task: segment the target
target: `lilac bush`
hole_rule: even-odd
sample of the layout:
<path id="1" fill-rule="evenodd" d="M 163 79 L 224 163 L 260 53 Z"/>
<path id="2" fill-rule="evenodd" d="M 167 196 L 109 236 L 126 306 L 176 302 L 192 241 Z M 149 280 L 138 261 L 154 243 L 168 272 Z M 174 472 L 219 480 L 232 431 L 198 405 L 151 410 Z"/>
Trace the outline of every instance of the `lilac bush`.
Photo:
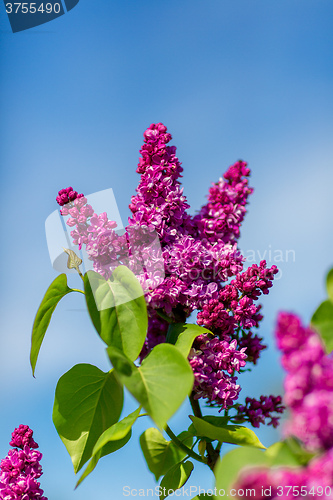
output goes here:
<path id="1" fill-rule="evenodd" d="M 94 269 L 82 274 L 79 267 L 83 261 L 71 250 L 67 249 L 69 267 L 77 270 L 83 282 L 83 290 L 70 288 L 65 274 L 58 276 L 47 290 L 34 322 L 30 358 L 34 374 L 40 348 L 53 313 L 59 301 L 69 293 L 77 292 L 83 294 L 92 325 L 104 343 L 112 368 L 107 373 L 90 364 L 77 364 L 61 377 L 56 388 L 53 415 L 54 424 L 71 457 L 75 473 L 86 467 L 77 485 L 95 468 L 100 458 L 115 452 L 129 442 L 137 417 L 150 417 L 156 427 L 147 428 L 140 437 L 140 445 L 149 470 L 173 492 L 185 484 L 193 469 L 192 459 L 207 465 L 215 474 L 217 487 L 236 484 L 243 489 L 256 484 L 257 498 L 268 497 L 260 488 L 270 487 L 271 498 L 285 495 L 284 485 L 292 487 L 304 486 L 308 496 L 313 485 L 332 486 L 333 415 L 332 336 L 326 322 L 333 325 L 333 273 L 328 290 L 330 298 L 314 314 L 312 327 L 304 328 L 295 315 L 281 313 L 278 320 L 277 334 L 278 346 L 283 353 L 282 363 L 287 372 L 284 399 L 279 395 L 262 395 L 257 399 L 241 393 L 241 373 L 257 366 L 263 350 L 267 347 L 257 331 L 263 319 L 260 297 L 269 293 L 278 270 L 275 265 L 268 267 L 265 260 L 247 267 L 238 246 L 241 226 L 253 188 L 249 186 L 250 169 L 242 159 L 230 166 L 224 174 L 209 190 L 207 203 L 193 216 L 188 212 L 190 208 L 180 182 L 182 169 L 175 147 L 169 145 L 172 138 L 164 124 L 156 123 L 146 129 L 137 171 L 141 179 L 129 206 L 132 214 L 123 233 L 106 212 L 96 213 L 86 196 L 70 187 L 61 190 L 56 199 L 78 252 L 84 250 Z M 290 417 L 284 429 L 284 439 L 266 450 L 253 430 L 264 424 L 276 428 L 286 407 L 290 409 Z M 188 396 L 192 411 L 188 427 L 177 436 L 167 423 Z M 24 453 L 34 454 L 32 436 L 26 430 L 17 433 L 13 442 Z M 138 409 L 120 420 L 125 390 L 138 402 Z M 220 452 L 224 442 L 235 445 L 233 458 Z M 255 469 L 240 471 L 244 464 L 261 465 Z M 204 414 L 206 406 L 217 409 L 216 415 Z"/>

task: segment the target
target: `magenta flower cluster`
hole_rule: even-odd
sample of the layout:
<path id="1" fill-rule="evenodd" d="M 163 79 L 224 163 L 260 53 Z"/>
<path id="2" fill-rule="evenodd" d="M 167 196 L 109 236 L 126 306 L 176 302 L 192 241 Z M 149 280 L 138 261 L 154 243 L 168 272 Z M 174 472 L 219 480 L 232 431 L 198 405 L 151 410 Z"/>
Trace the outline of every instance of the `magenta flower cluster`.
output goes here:
<path id="1" fill-rule="evenodd" d="M 72 187 L 68 187 L 59 191 L 58 195 L 56 199 L 57 203 L 61 206 L 62 206 L 70 202 L 72 202 L 76 199 L 83 197 L 83 194 L 79 194 L 75 191 L 74 191 Z"/>
<path id="2" fill-rule="evenodd" d="M 219 291 L 218 299 L 212 299 L 202 307 L 202 311 L 198 313 L 197 320 L 198 324 L 205 326 L 220 336 L 233 334 L 236 326 L 238 325 L 245 329 L 257 327 L 263 316 L 259 313 L 261 306 L 254 305 L 254 301 L 257 300 L 261 293 L 267 294 L 269 289 L 272 285 L 272 280 L 278 271 L 275 265 L 268 269 L 266 267 L 266 261 L 260 261 L 260 268 L 255 264 L 245 271 L 236 275 L 236 279 L 232 280 L 230 285 L 228 285 Z"/>
<path id="3" fill-rule="evenodd" d="M 247 357 L 245 353 L 245 348 L 237 351 L 237 340 L 230 342 L 216 338 L 210 339 L 208 336 L 204 335 L 197 338 L 196 342 L 197 348 L 192 348 L 190 353 L 189 360 L 195 376 L 195 383 L 194 387 L 195 393 L 194 399 L 207 398 L 210 402 L 214 402 L 221 407 L 220 411 L 233 404 L 233 401 L 238 398 L 240 387 L 236 382 L 237 378 L 233 376 L 234 372 L 239 372 L 241 368 L 245 366 Z"/>
<path id="4" fill-rule="evenodd" d="M 283 352 L 282 364 L 287 372 L 285 380 L 285 401 L 291 412 L 291 417 L 286 428 L 286 432 L 296 436 L 303 441 L 307 448 L 311 451 L 327 450 L 333 448 L 333 358 L 325 353 L 324 347 L 318 334 L 309 327 L 303 327 L 299 318 L 293 314 L 281 313 L 278 318 L 276 335 L 279 349 Z"/>
<path id="5" fill-rule="evenodd" d="M 243 472 L 238 479 L 235 488 L 238 490 L 255 490 L 256 494 L 251 496 L 254 500 L 277 500 L 281 499 L 286 500 L 299 496 L 306 499 L 319 499 L 327 500 L 332 499 L 333 487 L 333 450 L 311 460 L 306 467 L 282 468 L 269 469 L 261 468 L 256 468 Z"/>
<path id="6" fill-rule="evenodd" d="M 267 269 L 265 260 L 243 272 L 244 259 L 237 247 L 241 224 L 245 216 L 248 199 L 253 190 L 248 184 L 250 171 L 245 162 L 239 161 L 232 165 L 220 180 L 210 188 L 207 204 L 194 216 L 187 214 L 189 206 L 180 183 L 182 168 L 176 153 L 176 147 L 168 145 L 172 138 L 162 122 L 150 126 L 144 133 L 144 139 L 137 171 L 141 176 L 136 195 L 132 197 L 130 207 L 132 214 L 124 236 L 116 235 L 116 222 L 108 220 L 107 213 L 97 215 L 81 194 L 63 206 L 64 190 L 60 191 L 57 200 L 62 207 L 61 214 L 68 217 L 67 224 L 74 228 L 71 233 L 75 245 L 84 246 L 95 270 L 107 279 L 118 264 L 127 265 L 136 275 L 145 290 L 149 317 L 149 328 L 141 359 L 157 344 L 165 341 L 168 325 L 165 316 L 172 322 L 184 322 L 193 311 L 198 311 L 197 322 L 212 331 L 217 339 L 204 339 L 190 359 L 196 379 L 194 390 L 197 397 L 205 398 L 225 408 L 237 399 L 240 390 L 235 374 L 244 363 L 246 350 L 247 360 L 255 364 L 265 346 L 261 343 L 262 339 L 249 330 L 258 326 L 262 316 L 260 312 L 261 306 L 254 303 L 260 295 L 268 293 L 277 270 L 276 266 Z M 222 368 L 217 352 L 233 352 L 233 360 L 228 369 Z M 240 365 L 237 353 L 242 353 L 242 361 Z M 213 362 L 211 356 L 218 356 Z"/>
<path id="7" fill-rule="evenodd" d="M 157 232 L 161 242 L 165 244 L 172 242 L 181 234 L 188 234 L 191 224 L 190 218 L 185 211 L 189 207 L 178 179 L 183 170 L 176 155 L 176 146 L 166 146 L 172 138 L 171 134 L 167 133 L 167 129 L 161 122 L 150 126 L 144 133 L 144 144 L 140 150 L 141 156 L 136 173 L 141 174 L 141 180 L 137 189 L 137 195 L 132 197 L 129 207 L 133 215 L 129 222 L 141 226 L 153 226 Z"/>
<path id="8" fill-rule="evenodd" d="M 256 364 L 261 351 L 267 347 L 261 343 L 262 339 L 249 330 L 258 326 L 263 317 L 260 313 L 261 306 L 254 304 L 261 294 L 267 294 L 272 285 L 272 280 L 278 271 L 275 265 L 268 269 L 265 261 L 261 261 L 259 266 L 253 265 L 245 271 L 236 274 L 236 278 L 229 284 L 220 289 L 218 298 L 209 300 L 197 314 L 197 323 L 208 328 L 222 340 L 231 341 L 237 340 L 240 349 L 245 352 L 249 361 Z M 206 396 L 212 402 L 212 394 L 218 394 L 218 388 L 212 377 L 209 382 L 212 386 L 212 390 L 205 391 L 202 385 L 202 397 Z M 237 390 L 233 390 L 234 400 L 238 397 L 240 389 L 237 385 Z M 250 419 L 248 414 L 245 419 L 257 425 L 258 419 Z M 206 356 L 204 352 L 198 354 L 197 358 L 203 357 L 203 364 Z M 271 423 L 277 426 L 278 420 L 275 416 Z M 265 409 L 259 410 L 257 407 L 257 416 L 261 410 L 264 415 Z M 262 423 L 266 418 L 260 419 Z M 216 397 L 216 403 L 220 399 Z"/>
<path id="9" fill-rule="evenodd" d="M 285 401 L 290 410 L 290 417 L 285 426 L 285 435 L 297 437 L 308 451 L 314 454 L 314 458 L 304 467 L 266 469 L 260 468 L 249 471 L 244 471 L 238 480 L 237 488 L 255 488 L 257 492 L 256 499 L 262 498 L 261 494 L 262 488 L 271 488 L 271 494 L 264 497 L 270 499 L 287 498 L 287 487 L 291 487 L 293 491 L 301 490 L 302 485 L 305 498 L 332 498 L 333 490 L 333 357 L 325 353 L 324 347 L 318 334 L 311 328 L 303 326 L 300 319 L 296 315 L 288 313 L 279 313 L 276 332 L 278 346 L 282 353 L 282 364 L 287 373 L 285 380 Z M 286 495 L 280 495 L 283 490 Z"/>
<path id="10" fill-rule="evenodd" d="M 36 480 L 42 476 L 42 468 L 40 464 L 42 454 L 35 449 L 39 446 L 33 439 L 33 431 L 26 425 L 20 425 L 12 434 L 12 438 L 10 445 L 16 448 L 9 451 L 7 457 L 1 460 L 0 469 L 1 467 L 0 482 L 0 499 L 5 500 L 48 500 L 43 495 L 43 491 L 40 487 L 40 483 Z"/>
<path id="11" fill-rule="evenodd" d="M 254 427 L 259 428 L 260 424 L 265 424 L 266 419 L 270 419 L 267 425 L 272 425 L 275 429 L 279 424 L 279 416 L 273 416 L 274 412 L 280 414 L 284 412 L 285 408 L 282 404 L 282 396 L 272 396 L 274 395 L 266 396 L 261 395 L 259 400 L 247 397 L 245 400 L 245 405 L 239 405 L 237 409 L 237 414 L 235 418 L 235 422 L 249 422 Z"/>
<path id="12" fill-rule="evenodd" d="M 240 235 L 240 226 L 246 213 L 246 206 L 248 197 L 254 190 L 248 186 L 248 178 L 250 170 L 244 161 L 239 161 L 231 166 L 221 179 L 214 185 L 209 190 L 208 202 L 194 219 L 199 235 L 203 239 L 207 239 L 214 244 L 217 240 L 225 243 L 230 243 L 237 240 Z"/>
<path id="13" fill-rule="evenodd" d="M 255 366 L 260 356 L 261 351 L 268 347 L 262 343 L 263 339 L 257 335 L 254 335 L 252 331 L 247 332 L 243 332 L 242 338 L 239 338 L 239 348 L 246 348 L 247 361 L 253 363 Z"/>

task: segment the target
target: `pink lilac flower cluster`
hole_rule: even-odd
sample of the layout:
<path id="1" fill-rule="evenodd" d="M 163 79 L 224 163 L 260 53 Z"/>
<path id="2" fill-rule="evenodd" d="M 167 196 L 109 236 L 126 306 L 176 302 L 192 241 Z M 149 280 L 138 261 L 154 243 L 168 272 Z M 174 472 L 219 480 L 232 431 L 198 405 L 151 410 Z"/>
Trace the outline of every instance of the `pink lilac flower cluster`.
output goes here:
<path id="1" fill-rule="evenodd" d="M 333 448 L 333 361 L 332 356 L 326 354 L 319 335 L 311 328 L 303 326 L 299 318 L 293 314 L 281 313 L 278 318 L 276 335 L 279 349 L 283 352 L 282 364 L 287 372 L 285 380 L 285 401 L 291 412 L 291 417 L 286 429 L 286 433 L 296 435 L 306 446 L 311 451 Z"/>
<path id="2" fill-rule="evenodd" d="M 261 261 L 259 267 L 255 264 L 241 273 L 237 273 L 236 278 L 229 284 L 220 289 L 218 298 L 209 300 L 198 313 L 197 318 L 197 323 L 208 328 L 217 336 L 222 340 L 230 341 L 237 339 L 238 344 L 240 349 L 246 350 L 248 361 L 256 364 L 261 352 L 266 346 L 261 343 L 262 339 L 250 331 L 251 328 L 258 326 L 263 317 L 260 313 L 261 306 L 254 303 L 262 293 L 267 294 L 271 286 L 274 276 L 278 271 L 275 265 L 268 269 L 265 261 Z M 272 417 L 272 424 L 277 425 L 278 421 L 277 417 Z M 257 415 L 261 411 L 263 416 L 265 413 L 265 406 L 260 411 L 257 407 Z M 250 420 L 247 414 L 246 419 L 256 424 L 259 421 L 254 419 Z M 211 394 L 208 390 L 206 396 L 211 402 Z M 205 353 L 197 355 L 205 357 Z M 265 423 L 265 417 L 260 421 Z"/>
<path id="3" fill-rule="evenodd" d="M 208 240 L 214 243 L 218 240 L 226 243 L 230 243 L 238 239 L 240 235 L 240 225 L 244 218 L 246 211 L 247 198 L 254 190 L 248 186 L 248 176 L 251 174 L 246 162 L 238 161 L 228 169 L 223 178 L 209 189 L 208 203 L 201 209 L 198 215 L 193 219 L 200 237 Z"/>
<path id="4" fill-rule="evenodd" d="M 243 329 L 247 329 L 257 327 L 263 316 L 259 312 L 262 306 L 255 306 L 254 301 L 258 299 L 261 293 L 268 294 L 269 289 L 272 285 L 272 281 L 279 270 L 275 265 L 268 269 L 265 259 L 260 262 L 260 268 L 255 263 L 245 271 L 236 274 L 236 279 L 232 280 L 230 285 L 226 285 L 224 288 L 220 290 L 218 299 L 213 299 L 209 301 L 202 307 L 202 311 L 197 314 L 197 324 L 205 326 L 219 336 L 228 335 L 233 335 L 236 325 L 240 325 Z"/>
<path id="5" fill-rule="evenodd" d="M 254 427 L 259 428 L 260 424 L 265 424 L 265 419 L 270 419 L 267 425 L 272 425 L 275 429 L 279 424 L 279 416 L 273 416 L 272 413 L 284 413 L 285 408 L 282 404 L 282 396 L 272 396 L 274 395 L 266 396 L 261 395 L 259 400 L 247 397 L 245 400 L 245 405 L 239 405 L 237 409 L 237 414 L 234 420 L 237 422 L 249 422 Z"/>
<path id="6" fill-rule="evenodd" d="M 179 181 L 183 169 L 176 155 L 176 147 L 167 145 L 171 139 L 165 126 L 160 123 L 151 125 L 144 134 L 144 144 L 140 151 L 141 157 L 137 171 L 141 176 L 136 196 L 133 196 L 130 206 L 133 216 L 129 221 L 130 225 L 137 224 L 155 228 L 161 242 L 163 259 L 165 264 L 165 279 L 147 295 L 148 306 L 153 309 L 161 309 L 171 318 L 185 320 L 193 310 L 199 309 L 208 300 L 217 296 L 220 285 L 242 269 L 243 258 L 237 250 L 237 246 L 223 243 L 217 239 L 210 241 L 198 234 L 197 219 L 190 217 L 186 211 L 189 207 Z M 231 191 L 236 189 L 230 185 Z M 179 317 L 179 309 L 183 314 Z"/>
<path id="7" fill-rule="evenodd" d="M 235 486 L 236 490 L 255 491 L 255 495 L 250 496 L 255 500 L 277 500 L 281 499 L 286 500 L 299 496 L 306 499 L 316 499 L 331 500 L 333 493 L 333 450 L 332 450 L 310 461 L 308 465 L 304 467 L 286 468 L 275 468 L 271 469 L 263 468 L 256 468 L 244 470 L 239 477 Z"/>
<path id="8" fill-rule="evenodd" d="M 136 172 L 142 175 L 137 191 L 137 195 L 132 197 L 129 207 L 133 215 L 129 222 L 137 225 L 153 226 L 157 232 L 161 242 L 166 244 L 175 240 L 181 234 L 188 234 L 191 225 L 190 218 L 186 211 L 189 207 L 180 184 L 178 180 L 183 169 L 176 155 L 176 146 L 166 146 L 172 138 L 171 134 L 167 132 L 167 128 L 161 122 L 150 126 L 144 133 L 144 144 L 140 150 L 141 156 Z"/>
<path id="9" fill-rule="evenodd" d="M 243 471 L 237 482 L 237 488 L 256 488 L 256 499 L 266 498 L 270 499 L 287 498 L 287 486 L 300 490 L 303 485 L 304 498 L 332 498 L 333 492 L 333 357 L 325 353 L 324 347 L 319 336 L 312 328 L 303 326 L 300 319 L 296 315 L 288 313 L 279 313 L 276 332 L 278 346 L 282 353 L 282 364 L 287 373 L 285 380 L 285 400 L 290 410 L 290 417 L 285 427 L 286 436 L 295 436 L 302 441 L 306 450 L 314 454 L 314 458 L 304 467 L 267 469 L 261 468 Z M 271 494 L 262 496 L 262 487 L 267 489 L 271 487 Z"/>
<path id="10" fill-rule="evenodd" d="M 60 190 L 56 199 L 57 203 L 61 206 L 62 206 L 70 202 L 72 202 L 76 199 L 83 197 L 83 194 L 79 194 L 75 191 L 74 191 L 72 187 L 68 187 L 68 188 Z"/>
<path id="11" fill-rule="evenodd" d="M 253 363 L 255 366 L 260 356 L 261 351 L 268 347 L 262 343 L 263 339 L 257 335 L 254 335 L 252 331 L 247 332 L 243 332 L 242 336 L 239 339 L 239 348 L 246 348 L 247 361 Z"/>
<path id="12" fill-rule="evenodd" d="M 257 326 L 262 318 L 260 307 L 254 303 L 262 293 L 267 294 L 277 270 L 275 265 L 268 269 L 265 260 L 243 272 L 243 257 L 237 247 L 240 225 L 244 217 L 249 196 L 253 190 L 247 183 L 250 171 L 245 162 L 239 161 L 232 165 L 220 180 L 210 188 L 207 203 L 194 218 L 187 213 L 189 206 L 180 183 L 182 168 L 176 153 L 176 147 L 168 145 L 172 138 L 163 124 L 153 124 L 146 130 L 137 171 L 141 176 L 136 195 L 132 197 L 130 207 L 132 214 L 124 236 L 118 236 L 115 231 L 116 223 L 108 220 L 107 213 L 96 215 L 84 196 L 69 201 L 61 210 L 62 215 L 69 216 L 66 224 L 74 228 L 71 233 L 75 245 L 85 245 L 88 257 L 93 263 L 95 271 L 108 278 L 118 264 L 127 265 L 136 275 L 145 290 L 149 317 L 149 329 L 141 359 L 157 344 L 165 341 L 169 321 L 156 315 L 166 316 L 172 322 L 184 322 L 194 310 L 199 311 L 197 322 L 211 330 L 222 343 L 234 346 L 234 340 L 243 354 L 247 348 L 248 361 L 256 363 L 264 347 L 259 336 L 253 336 L 249 329 Z M 227 375 L 220 367 L 219 363 L 207 364 L 208 349 L 198 349 L 191 362 L 206 365 L 216 372 L 205 383 L 198 376 L 194 390 L 202 397 L 221 402 L 223 407 L 238 397 L 239 391 L 234 373 Z M 159 249 L 152 244 L 155 235 L 159 238 Z M 226 389 L 218 389 L 213 380 L 219 381 L 219 387 L 225 384 Z M 56 200 L 62 204 L 63 189 Z M 141 261 L 136 257 L 140 254 Z"/>
<path id="13" fill-rule="evenodd" d="M 42 473 L 42 469 L 40 462 L 42 455 L 37 449 L 39 445 L 32 439 L 33 432 L 27 425 L 20 425 L 12 434 L 11 446 L 16 447 L 9 451 L 7 457 L 1 460 L 0 469 L 1 467 L 0 480 L 0 499 L 5 500 L 48 500 L 43 496 L 43 492 L 37 479 L 41 477 Z"/>
<path id="14" fill-rule="evenodd" d="M 247 357 L 245 353 L 245 348 L 237 351 L 237 340 L 230 342 L 216 338 L 210 339 L 207 335 L 203 335 L 196 338 L 195 348 L 191 349 L 189 361 L 194 373 L 195 379 L 195 383 L 194 387 L 195 391 L 194 399 L 206 398 L 211 402 L 217 403 L 221 407 L 220 411 L 233 404 L 233 400 L 237 398 L 240 391 L 240 387 L 236 382 L 237 378 L 233 376 L 234 372 L 239 372 L 241 368 L 245 366 Z"/>

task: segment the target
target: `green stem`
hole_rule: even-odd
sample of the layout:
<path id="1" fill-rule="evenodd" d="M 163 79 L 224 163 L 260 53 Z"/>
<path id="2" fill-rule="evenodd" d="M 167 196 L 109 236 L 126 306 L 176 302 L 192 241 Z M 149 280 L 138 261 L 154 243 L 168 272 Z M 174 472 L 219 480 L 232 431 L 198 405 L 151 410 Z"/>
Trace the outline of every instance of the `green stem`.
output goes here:
<path id="1" fill-rule="evenodd" d="M 216 463 L 219 457 L 219 451 L 214 449 L 214 448 L 211 443 L 207 443 L 206 448 L 208 458 L 207 463 L 211 470 L 213 471 Z M 189 397 L 192 409 L 195 416 L 199 418 L 202 418 L 202 414 L 200 406 L 198 400 L 194 399 L 193 392 L 190 397 Z"/>
<path id="2" fill-rule="evenodd" d="M 206 460 L 185 445 L 173 432 L 168 425 L 165 430 L 168 435 L 177 446 L 185 452 L 189 456 L 198 461 L 202 463 L 207 463 Z"/>
<path id="3" fill-rule="evenodd" d="M 219 442 L 215 450 L 216 454 L 217 452 L 219 457 L 221 449 L 222 445 L 222 442 Z"/>
<path id="4" fill-rule="evenodd" d="M 84 283 L 84 278 L 78 266 L 76 267 L 75 268 L 82 280 Z"/>
<path id="5" fill-rule="evenodd" d="M 85 292 L 79 289 L 72 289 L 72 290 L 80 293 L 85 294 Z"/>

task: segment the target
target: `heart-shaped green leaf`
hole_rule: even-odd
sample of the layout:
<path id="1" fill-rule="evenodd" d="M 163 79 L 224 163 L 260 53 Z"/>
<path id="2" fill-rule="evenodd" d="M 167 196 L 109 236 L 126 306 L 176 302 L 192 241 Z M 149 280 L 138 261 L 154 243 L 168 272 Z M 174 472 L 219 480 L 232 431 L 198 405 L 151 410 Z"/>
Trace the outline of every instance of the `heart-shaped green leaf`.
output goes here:
<path id="1" fill-rule="evenodd" d="M 112 347 L 107 348 L 107 352 L 116 372 L 117 376 L 120 380 L 143 407 L 160 429 L 165 428 L 168 420 L 178 409 L 186 398 L 191 393 L 194 381 L 193 372 L 189 363 L 175 346 L 168 344 L 158 344 L 144 360 L 140 367 L 135 366 L 125 355 L 118 350 Z"/>
<path id="2" fill-rule="evenodd" d="M 167 337 L 167 342 L 175 345 L 186 358 L 188 357 L 191 348 L 194 340 L 200 335 L 211 333 L 208 329 L 195 324 L 179 323 L 172 323 L 169 327 Z"/>
<path id="3" fill-rule="evenodd" d="M 331 300 L 323 301 L 313 315 L 311 321 L 311 325 L 317 330 L 323 341 L 325 346 L 328 353 L 332 352 L 333 348 L 333 303 Z"/>
<path id="4" fill-rule="evenodd" d="M 266 449 L 253 431 L 243 426 L 235 425 L 215 426 L 204 419 L 193 416 L 190 416 L 198 436 L 207 437 L 213 440 L 217 440 L 220 442 L 225 442 L 242 446 L 252 446 L 257 448 Z"/>
<path id="5" fill-rule="evenodd" d="M 105 373 L 93 365 L 85 364 L 79 364 L 72 368 L 59 379 L 56 390 L 53 412 L 53 421 L 57 431 L 71 457 L 76 474 L 84 464 L 91 457 L 95 444 L 104 431 L 117 422 L 121 413 L 123 402 L 123 389 L 115 376 L 113 371 Z"/>
<path id="6" fill-rule="evenodd" d="M 193 463 L 189 461 L 179 463 L 172 467 L 167 473 L 162 480 L 160 486 L 161 489 L 160 500 L 164 500 L 166 498 L 170 495 L 174 495 L 174 492 L 180 488 L 186 483 L 190 476 L 194 468 Z"/>
<path id="7" fill-rule="evenodd" d="M 33 374 L 34 375 L 37 360 L 40 348 L 49 324 L 53 313 L 57 305 L 62 298 L 69 293 L 74 291 L 83 293 L 82 291 L 69 288 L 67 284 L 67 277 L 65 274 L 61 274 L 53 281 L 46 292 L 37 312 L 34 322 L 32 332 L 30 358 L 30 362 Z"/>
<path id="8" fill-rule="evenodd" d="M 140 437 L 140 444 L 149 469 L 155 476 L 156 481 L 163 475 L 167 473 L 171 468 L 186 457 L 186 453 L 175 445 L 172 441 L 167 441 L 157 428 L 148 428 Z M 192 446 L 193 438 L 185 431 L 177 437 L 187 446 Z"/>
<path id="9" fill-rule="evenodd" d="M 88 271 L 84 277 L 84 281 L 87 307 L 93 323 L 100 336 L 108 346 L 113 346 L 124 352 L 129 359 L 133 360 L 137 359 L 145 340 L 148 326 L 148 320 L 146 303 L 141 286 L 134 274 L 126 266 L 119 266 L 115 270 L 109 280 L 105 280 L 102 276 L 92 271 Z"/>

